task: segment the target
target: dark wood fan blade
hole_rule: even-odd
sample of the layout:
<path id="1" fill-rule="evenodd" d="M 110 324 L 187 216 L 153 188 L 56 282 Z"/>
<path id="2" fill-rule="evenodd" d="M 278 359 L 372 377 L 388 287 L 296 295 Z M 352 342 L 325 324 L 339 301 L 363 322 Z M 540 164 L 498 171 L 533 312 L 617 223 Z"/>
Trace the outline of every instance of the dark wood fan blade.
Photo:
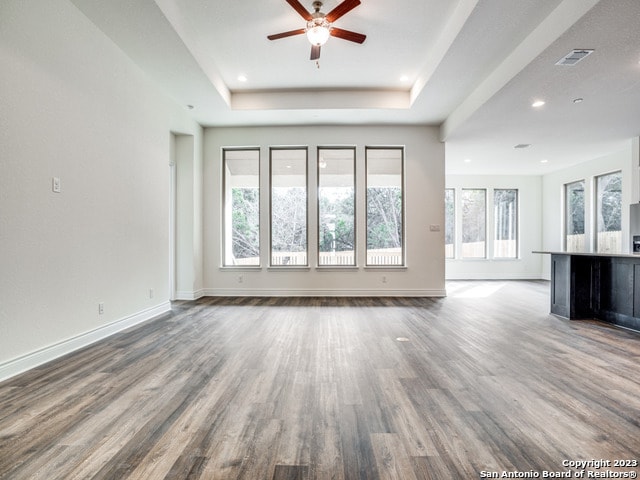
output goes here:
<path id="1" fill-rule="evenodd" d="M 366 40 L 366 35 L 355 32 L 350 31 L 334 27 L 332 27 L 330 31 L 331 36 L 337 37 L 343 39 L 357 43 L 361 44 Z"/>
<path id="2" fill-rule="evenodd" d="M 286 0 L 288 4 L 298 12 L 305 20 L 310 21 L 312 18 L 312 16 L 298 0 Z"/>
<path id="3" fill-rule="evenodd" d="M 342 16 L 354 8 L 361 4 L 361 0 L 345 0 L 338 5 L 332 10 L 327 14 L 325 18 L 331 23 L 335 21 Z"/>
<path id="4" fill-rule="evenodd" d="M 312 45 L 311 49 L 310 60 L 316 60 L 320 58 L 321 45 Z"/>
<path id="5" fill-rule="evenodd" d="M 276 40 L 278 39 L 287 37 L 301 34 L 305 33 L 305 29 L 304 28 L 280 33 L 267 36 L 268 40 Z"/>

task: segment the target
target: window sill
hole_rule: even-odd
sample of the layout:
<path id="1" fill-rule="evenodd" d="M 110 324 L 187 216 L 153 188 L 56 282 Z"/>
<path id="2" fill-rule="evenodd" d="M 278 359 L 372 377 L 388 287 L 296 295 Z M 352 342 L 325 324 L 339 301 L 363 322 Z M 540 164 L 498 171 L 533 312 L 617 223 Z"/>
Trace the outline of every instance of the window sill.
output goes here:
<path id="1" fill-rule="evenodd" d="M 342 266 L 338 265 L 324 265 L 322 266 L 316 266 L 315 269 L 317 271 L 331 272 L 332 271 L 355 271 L 359 270 L 359 267 L 355 265 L 346 265 Z"/>
<path id="2" fill-rule="evenodd" d="M 220 266 L 219 269 L 221 271 L 258 271 L 262 270 L 262 266 L 256 265 L 257 266 L 243 265 L 238 265 L 234 266 L 233 265 L 229 266 Z"/>
<path id="3" fill-rule="evenodd" d="M 267 271 L 289 271 L 287 272 L 296 271 L 309 271 L 312 269 L 308 266 L 283 265 L 281 266 L 271 266 L 267 267 Z"/>
<path id="4" fill-rule="evenodd" d="M 406 270 L 409 268 L 405 265 L 370 265 L 364 267 L 364 270 L 370 270 L 374 271 L 374 270 L 378 271 L 381 270 L 392 271 L 390 270 L 402 271 Z"/>

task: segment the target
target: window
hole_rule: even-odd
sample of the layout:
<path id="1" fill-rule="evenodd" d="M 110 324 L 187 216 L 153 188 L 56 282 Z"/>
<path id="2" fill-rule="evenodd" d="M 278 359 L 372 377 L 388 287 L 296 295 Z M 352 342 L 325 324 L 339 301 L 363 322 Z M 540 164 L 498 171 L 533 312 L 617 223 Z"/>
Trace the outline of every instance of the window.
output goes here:
<path id="1" fill-rule="evenodd" d="M 486 189 L 462 189 L 462 258 L 486 258 Z"/>
<path id="2" fill-rule="evenodd" d="M 517 258 L 518 254 L 517 234 L 518 218 L 517 210 L 518 192 L 516 189 L 494 189 L 494 233 L 493 258 Z"/>
<path id="3" fill-rule="evenodd" d="M 246 149 L 228 150 L 224 149 L 223 154 L 223 174 L 224 210 L 223 214 L 224 222 L 224 250 L 223 265 L 227 266 L 242 265 L 260 265 L 260 257 L 259 166 L 259 149 Z"/>
<path id="4" fill-rule="evenodd" d="M 596 177 L 596 224 L 597 230 L 596 245 L 598 253 L 620 253 L 622 250 L 622 230 L 621 226 L 622 206 L 622 176 L 621 172 L 613 173 Z"/>
<path id="5" fill-rule="evenodd" d="M 455 246 L 454 242 L 455 236 L 455 189 L 445 189 L 445 258 L 454 258 L 455 254 Z"/>
<path id="6" fill-rule="evenodd" d="M 308 262 L 307 257 L 307 148 L 272 148 L 270 152 L 271 209 L 271 266 L 297 265 L 307 266 Z"/>
<path id="7" fill-rule="evenodd" d="M 318 265 L 322 266 L 339 265 L 356 265 L 355 248 L 355 148 L 318 148 Z"/>
<path id="8" fill-rule="evenodd" d="M 568 252 L 585 252 L 585 180 L 570 183 L 565 185 L 565 250 Z"/>
<path id="9" fill-rule="evenodd" d="M 368 147 L 365 154 L 366 166 L 366 205 L 367 209 L 366 220 L 366 243 L 367 249 L 366 264 L 372 266 L 397 265 L 404 265 L 403 210 L 403 148 L 378 148 Z"/>

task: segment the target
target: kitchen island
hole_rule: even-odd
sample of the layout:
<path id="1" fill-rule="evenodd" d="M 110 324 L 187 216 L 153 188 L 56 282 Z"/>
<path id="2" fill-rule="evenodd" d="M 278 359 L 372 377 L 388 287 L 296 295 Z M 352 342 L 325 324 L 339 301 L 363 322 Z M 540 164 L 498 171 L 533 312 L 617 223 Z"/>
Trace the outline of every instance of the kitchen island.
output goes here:
<path id="1" fill-rule="evenodd" d="M 635 330 L 640 331 L 640 255 L 537 251 L 532 253 L 550 254 L 551 258 L 551 274 L 550 307 L 551 313 L 571 319 L 597 319 Z"/>

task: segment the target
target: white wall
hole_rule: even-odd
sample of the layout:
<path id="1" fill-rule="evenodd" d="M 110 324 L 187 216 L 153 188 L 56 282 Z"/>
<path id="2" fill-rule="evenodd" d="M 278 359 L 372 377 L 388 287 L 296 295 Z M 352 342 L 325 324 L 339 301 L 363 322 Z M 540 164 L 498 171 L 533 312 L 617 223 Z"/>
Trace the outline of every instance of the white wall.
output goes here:
<path id="1" fill-rule="evenodd" d="M 0 4 L 0 260 L 0 378 L 5 378 L 169 308 L 169 212 L 171 131 L 192 134 L 201 143 L 202 129 L 188 118 L 186 111 L 157 90 L 135 65 L 67 0 L 3 0 Z M 53 193 L 51 186 L 53 176 L 61 178 L 61 193 Z M 104 314 L 98 315 L 98 302 L 104 302 Z"/>
<path id="2" fill-rule="evenodd" d="M 174 193 L 176 206 L 176 272 L 175 299 L 190 300 L 201 296 L 203 275 L 202 242 L 202 221 L 203 217 L 202 206 L 202 141 L 201 137 L 196 138 L 192 135 L 177 135 L 172 135 L 175 144 L 176 188 Z"/>
<path id="3" fill-rule="evenodd" d="M 461 239 L 461 231 L 460 192 L 462 188 L 483 188 L 488 190 L 488 196 L 487 209 L 489 221 L 487 231 L 488 249 L 491 253 L 492 243 L 492 222 L 491 217 L 492 207 L 491 188 L 518 189 L 519 239 L 519 259 L 492 259 L 490 253 L 487 259 L 446 259 L 446 279 L 539 279 L 541 275 L 542 260 L 540 255 L 530 253 L 540 249 L 542 236 L 541 199 L 541 176 L 455 175 L 446 175 L 446 187 L 456 189 L 456 242 L 459 246 Z"/>
<path id="4" fill-rule="evenodd" d="M 617 171 L 622 171 L 622 233 L 624 253 L 628 253 L 628 242 L 623 240 L 629 238 L 629 206 L 637 191 L 637 187 L 633 183 L 634 174 L 633 167 L 637 165 L 637 156 L 634 164 L 633 157 L 633 142 L 629 139 L 628 146 L 624 150 L 579 164 L 575 166 L 545 175 L 542 182 L 543 234 L 542 249 L 546 251 L 563 251 L 563 216 L 564 206 L 563 193 L 565 184 L 576 181 L 585 180 L 585 230 L 588 238 L 593 239 L 594 226 L 595 184 L 595 177 L 600 175 Z M 550 260 L 546 258 L 543 267 L 543 278 L 550 278 Z M 589 246 L 589 251 L 593 251 L 593 242 Z"/>
<path id="5" fill-rule="evenodd" d="M 443 231 L 431 232 L 428 225 L 435 224 L 443 226 L 444 218 L 443 194 L 444 184 L 444 146 L 438 140 L 438 129 L 428 127 L 338 126 L 302 127 L 210 128 L 205 130 L 204 157 L 204 293 L 211 295 L 444 295 L 444 254 Z M 300 145 L 309 146 L 309 185 L 316 185 L 315 161 L 318 146 L 356 145 L 357 177 L 357 237 L 359 268 L 344 270 L 315 268 L 317 229 L 314 189 L 310 189 L 309 244 L 310 269 L 301 270 L 276 270 L 267 268 L 269 239 L 265 228 L 261 237 L 262 247 L 261 268 L 237 270 L 221 267 L 222 243 L 221 221 L 222 209 L 221 151 L 222 147 L 261 146 L 261 189 L 268 194 L 269 183 L 268 172 L 269 146 Z M 375 145 L 405 145 L 406 255 L 407 269 L 386 269 L 364 268 L 364 174 L 364 147 Z M 261 208 L 261 222 L 265 227 L 269 223 L 268 195 L 262 195 Z"/>

